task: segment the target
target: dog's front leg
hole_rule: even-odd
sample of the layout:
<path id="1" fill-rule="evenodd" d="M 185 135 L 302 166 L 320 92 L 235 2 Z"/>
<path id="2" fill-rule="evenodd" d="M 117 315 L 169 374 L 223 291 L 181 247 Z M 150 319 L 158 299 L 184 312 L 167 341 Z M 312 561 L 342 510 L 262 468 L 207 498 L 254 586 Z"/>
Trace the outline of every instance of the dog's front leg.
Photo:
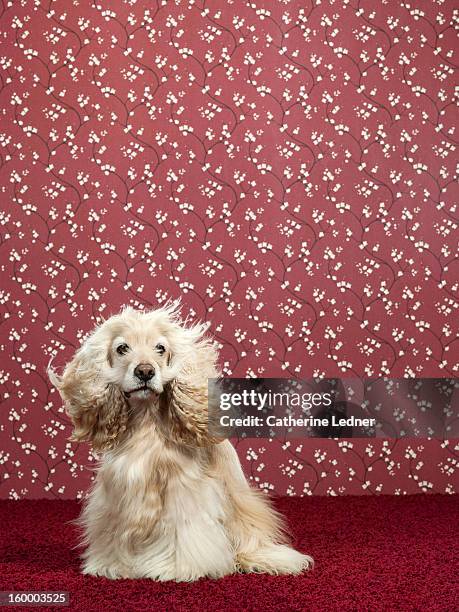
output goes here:
<path id="1" fill-rule="evenodd" d="M 84 533 L 83 542 L 87 547 L 83 554 L 83 573 L 111 578 L 138 578 L 146 576 L 146 560 L 150 560 L 148 554 L 156 540 L 161 539 L 160 525 L 163 507 L 160 491 L 154 486 L 140 486 L 143 471 L 131 462 L 131 472 L 119 469 L 115 472 L 114 465 L 107 462 L 100 469 L 93 489 L 81 515 L 79 521 Z M 156 550 L 157 563 L 169 563 L 169 557 L 174 551 L 164 551 L 159 546 Z"/>
<path id="2" fill-rule="evenodd" d="M 115 500 L 110 497 L 102 483 L 98 480 L 90 496 L 78 521 L 84 533 L 82 544 L 87 546 L 82 554 L 83 563 L 82 572 L 90 575 L 107 577 L 111 579 L 136 577 L 135 572 L 135 565 L 132 561 L 132 554 L 126 548 L 127 541 L 126 536 L 132 528 L 128 519 L 126 522 L 126 516 L 117 506 Z"/>
<path id="3" fill-rule="evenodd" d="M 234 552 L 223 524 L 222 494 L 219 483 L 203 475 L 195 479 L 187 479 L 183 474 L 169 482 L 164 509 L 164 514 L 159 530 L 161 535 L 152 545 L 149 551 L 148 577 L 161 580 L 192 581 L 204 577 L 218 578 L 232 573 L 236 570 Z M 160 551 L 164 562 L 158 563 Z"/>

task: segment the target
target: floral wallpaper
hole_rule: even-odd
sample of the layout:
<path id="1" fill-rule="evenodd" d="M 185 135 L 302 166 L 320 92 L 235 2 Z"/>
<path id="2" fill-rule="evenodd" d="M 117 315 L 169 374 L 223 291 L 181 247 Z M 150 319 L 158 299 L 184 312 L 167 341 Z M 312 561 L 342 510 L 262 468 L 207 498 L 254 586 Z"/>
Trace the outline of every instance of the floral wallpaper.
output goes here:
<path id="1" fill-rule="evenodd" d="M 207 320 L 220 344 L 223 369 L 228 376 L 301 377 L 314 376 L 458 376 L 457 303 L 459 264 L 457 249 L 457 108 L 454 90 L 459 14 L 451 0 L 397 2 L 393 0 L 226 2 L 208 1 L 6 0 L 1 4 L 1 121 L 0 136 L 2 314 L 1 327 L 0 497 L 80 497 L 89 484 L 94 459 L 87 446 L 68 443 L 69 423 L 44 373 L 49 360 L 62 367 L 93 325 L 128 303 L 143 309 L 180 296 L 191 317 Z M 288 441 L 251 440 L 237 446 L 246 469 L 258 486 L 282 495 L 457 492 L 458 440 L 311 440 Z"/>

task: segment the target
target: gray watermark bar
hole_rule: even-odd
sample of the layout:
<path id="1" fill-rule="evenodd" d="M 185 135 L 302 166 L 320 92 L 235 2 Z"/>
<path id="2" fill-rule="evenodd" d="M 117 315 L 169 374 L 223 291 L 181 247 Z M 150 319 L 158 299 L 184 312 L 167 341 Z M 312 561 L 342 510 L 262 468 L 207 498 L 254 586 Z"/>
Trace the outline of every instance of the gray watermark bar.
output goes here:
<path id="1" fill-rule="evenodd" d="M 459 379 L 449 378 L 354 378 L 342 379 L 336 378 L 299 380 L 285 379 L 245 379 L 225 378 L 209 380 L 209 433 L 213 436 L 223 438 L 302 438 L 306 437 L 327 438 L 364 438 L 369 437 L 400 438 L 405 437 L 424 438 L 428 437 L 444 439 L 459 437 Z"/>
<path id="2" fill-rule="evenodd" d="M 0 606 L 19 606 L 23 607 L 40 606 L 69 606 L 69 592 L 57 591 L 0 591 Z"/>

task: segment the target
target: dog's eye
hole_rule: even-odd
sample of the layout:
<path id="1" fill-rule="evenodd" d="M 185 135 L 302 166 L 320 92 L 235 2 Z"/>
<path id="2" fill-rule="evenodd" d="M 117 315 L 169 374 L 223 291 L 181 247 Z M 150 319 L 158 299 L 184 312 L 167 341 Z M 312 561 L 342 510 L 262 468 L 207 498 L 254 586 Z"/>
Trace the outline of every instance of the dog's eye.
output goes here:
<path id="1" fill-rule="evenodd" d="M 157 344 L 155 348 L 159 353 L 161 355 L 163 355 L 164 354 L 166 350 L 164 345 L 160 343 L 158 344 Z"/>
<path id="2" fill-rule="evenodd" d="M 116 351 L 119 355 L 123 355 L 127 353 L 129 349 L 129 346 L 125 343 L 124 343 L 117 346 Z"/>

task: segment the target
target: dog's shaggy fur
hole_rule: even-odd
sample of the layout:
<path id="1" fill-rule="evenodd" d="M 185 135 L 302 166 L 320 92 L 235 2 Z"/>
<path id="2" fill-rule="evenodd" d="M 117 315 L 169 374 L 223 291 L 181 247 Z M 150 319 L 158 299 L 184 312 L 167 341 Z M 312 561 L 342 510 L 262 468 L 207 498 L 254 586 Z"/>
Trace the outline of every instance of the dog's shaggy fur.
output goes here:
<path id="1" fill-rule="evenodd" d="M 311 566 L 313 559 L 289 547 L 281 517 L 272 509 L 265 495 L 250 487 L 244 476 L 235 450 L 229 441 L 209 437 L 207 423 L 207 379 L 218 376 L 216 348 L 206 336 L 204 325 L 191 326 L 180 320 L 177 305 L 170 305 L 151 312 L 140 312 L 127 308 L 98 327 L 84 343 L 59 377 L 50 367 L 50 378 L 61 394 L 74 425 L 73 440 L 90 441 L 102 458 L 95 482 L 80 518 L 84 533 L 84 573 L 108 577 L 149 578 L 160 580 L 192 581 L 205 576 L 217 578 L 237 571 L 297 574 Z M 134 371 L 140 363 L 147 374 L 142 378 Z"/>

